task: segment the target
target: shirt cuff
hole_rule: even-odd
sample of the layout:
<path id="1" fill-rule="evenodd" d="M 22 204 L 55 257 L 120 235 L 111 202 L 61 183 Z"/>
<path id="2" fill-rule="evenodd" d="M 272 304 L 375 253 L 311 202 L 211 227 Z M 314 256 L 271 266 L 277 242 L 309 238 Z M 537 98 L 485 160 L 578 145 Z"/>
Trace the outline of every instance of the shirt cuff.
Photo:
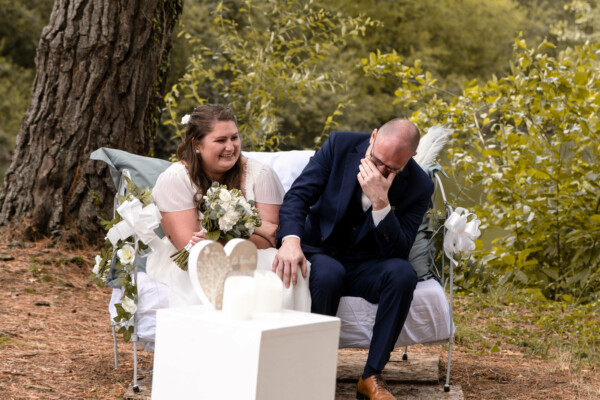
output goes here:
<path id="1" fill-rule="evenodd" d="M 301 240 L 301 238 L 297 235 L 296 235 L 290 234 L 292 235 L 287 235 L 282 238 L 282 243 L 287 239 L 292 237 Z"/>
<path id="2" fill-rule="evenodd" d="M 391 207 L 388 203 L 388 205 L 382 209 L 378 210 L 373 210 L 372 213 L 373 222 L 376 227 L 377 227 L 379 223 L 383 220 L 391 209 Z"/>

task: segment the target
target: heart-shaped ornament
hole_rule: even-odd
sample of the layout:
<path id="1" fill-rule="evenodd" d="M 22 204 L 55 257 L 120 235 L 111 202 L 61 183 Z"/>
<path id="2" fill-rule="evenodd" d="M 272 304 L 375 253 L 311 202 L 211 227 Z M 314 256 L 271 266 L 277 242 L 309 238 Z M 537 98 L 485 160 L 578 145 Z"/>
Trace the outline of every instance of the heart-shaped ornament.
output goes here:
<path id="1" fill-rule="evenodd" d="M 242 239 L 232 239 L 223 247 L 219 242 L 204 240 L 194 245 L 190 251 L 188 266 L 188 272 L 193 286 L 202 303 L 217 310 L 222 309 L 224 283 L 227 277 L 233 275 L 251 275 L 257 265 L 257 248 L 251 241 Z"/>

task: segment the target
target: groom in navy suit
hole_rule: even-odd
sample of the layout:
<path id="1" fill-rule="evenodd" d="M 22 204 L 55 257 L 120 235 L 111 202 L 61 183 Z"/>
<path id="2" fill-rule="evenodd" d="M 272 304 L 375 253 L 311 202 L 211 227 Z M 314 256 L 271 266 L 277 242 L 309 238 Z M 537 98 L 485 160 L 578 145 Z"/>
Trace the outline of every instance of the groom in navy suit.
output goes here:
<path id="1" fill-rule="evenodd" d="M 358 296 L 378 305 L 368 359 L 358 383 L 357 396 L 363 399 L 394 399 L 381 376 L 406 319 L 417 282 L 417 274 L 407 260 L 419 226 L 430 204 L 433 187 L 432 181 L 413 159 L 420 137 L 418 128 L 407 120 L 393 119 L 369 134 L 349 132 L 334 132 L 312 158 L 285 196 L 280 210 L 278 240 L 281 245 L 273 264 L 273 270 L 279 274 L 285 285 L 296 284 L 298 269 L 306 278 L 306 259 L 311 263 L 309 282 L 312 301 L 312 312 L 335 316 L 341 296 Z"/>

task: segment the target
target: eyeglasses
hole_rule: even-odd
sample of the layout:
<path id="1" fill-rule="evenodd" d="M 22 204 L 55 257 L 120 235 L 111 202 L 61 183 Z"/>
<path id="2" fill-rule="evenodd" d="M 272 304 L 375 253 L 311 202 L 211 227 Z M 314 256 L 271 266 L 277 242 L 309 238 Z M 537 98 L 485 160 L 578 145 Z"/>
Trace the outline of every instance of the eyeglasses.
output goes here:
<path id="1" fill-rule="evenodd" d="M 377 136 L 376 136 L 372 146 L 371 145 L 370 157 L 373 163 L 377 166 L 384 166 L 390 173 L 394 173 L 396 174 L 402 171 L 404 167 L 398 168 L 391 167 L 382 162 L 382 161 L 373 155 L 373 150 Z"/>

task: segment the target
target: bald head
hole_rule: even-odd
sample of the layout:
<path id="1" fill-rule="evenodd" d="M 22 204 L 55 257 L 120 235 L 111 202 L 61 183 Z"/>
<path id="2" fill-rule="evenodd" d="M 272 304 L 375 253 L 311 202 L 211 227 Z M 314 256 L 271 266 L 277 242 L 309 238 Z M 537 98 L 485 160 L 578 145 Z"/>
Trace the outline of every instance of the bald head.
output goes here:
<path id="1" fill-rule="evenodd" d="M 416 152 L 420 138 L 420 133 L 418 128 L 411 122 L 405 119 L 396 118 L 387 122 L 378 130 L 377 134 L 387 142 L 396 144 L 396 147 L 401 147 L 409 149 L 412 153 Z"/>
<path id="2" fill-rule="evenodd" d="M 376 129 L 372 132 L 366 154 L 371 160 L 384 177 L 388 177 L 391 172 L 397 173 L 404 168 L 415 154 L 419 143 L 420 135 L 418 128 L 410 121 L 397 118 L 386 123 L 378 130 Z"/>

